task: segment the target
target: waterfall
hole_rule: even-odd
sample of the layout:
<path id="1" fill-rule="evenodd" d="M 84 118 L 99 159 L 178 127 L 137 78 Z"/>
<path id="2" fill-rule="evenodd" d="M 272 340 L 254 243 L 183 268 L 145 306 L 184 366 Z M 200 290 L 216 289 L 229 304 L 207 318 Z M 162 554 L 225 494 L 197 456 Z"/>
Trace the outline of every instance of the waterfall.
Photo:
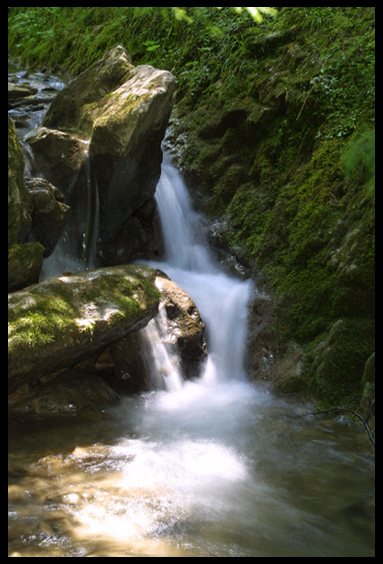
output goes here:
<path id="1" fill-rule="evenodd" d="M 83 259 L 88 266 L 89 269 L 95 268 L 96 258 L 97 240 L 99 225 L 99 214 L 100 216 L 98 185 L 96 176 L 93 169 L 87 148 L 84 152 L 85 169 L 87 190 L 87 213 L 86 228 L 84 237 L 83 254 Z"/>
<path id="2" fill-rule="evenodd" d="M 192 297 L 199 309 L 206 326 L 206 333 L 208 360 L 201 373 L 201 382 L 208 384 L 246 380 L 244 362 L 247 325 L 247 309 L 252 289 L 251 281 L 244 281 L 231 277 L 220 271 L 209 248 L 207 241 L 203 236 L 202 217 L 192 209 L 188 192 L 181 175 L 165 156 L 161 175 L 155 195 L 161 221 L 165 246 L 165 260 L 161 263 L 152 263 L 152 266 L 157 266 L 167 273 L 171 278 Z M 158 337 L 152 340 L 151 358 L 155 359 L 164 353 L 157 347 Z M 142 332 L 147 335 L 156 331 L 153 320 Z M 154 375 L 157 369 L 155 361 L 152 366 Z M 174 379 L 170 389 L 174 388 Z"/>
<path id="3" fill-rule="evenodd" d="M 71 208 L 71 212 L 69 220 L 63 229 L 54 251 L 44 262 L 40 280 L 60 276 L 65 272 L 79 272 L 96 268 L 96 252 L 99 227 L 100 209 L 97 179 L 88 151 L 88 142 L 84 140 L 83 158 L 82 165 L 79 171 L 75 176 L 67 190 L 66 199 Z"/>

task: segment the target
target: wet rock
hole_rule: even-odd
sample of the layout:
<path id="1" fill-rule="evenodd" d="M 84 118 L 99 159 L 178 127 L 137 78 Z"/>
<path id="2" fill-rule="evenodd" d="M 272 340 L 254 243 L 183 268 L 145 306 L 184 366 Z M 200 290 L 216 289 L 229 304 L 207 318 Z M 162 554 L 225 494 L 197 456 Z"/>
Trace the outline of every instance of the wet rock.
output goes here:
<path id="1" fill-rule="evenodd" d="M 73 370 L 69 370 L 59 374 L 48 382 L 28 391 L 23 398 L 18 401 L 13 410 L 21 415 L 42 418 L 75 416 L 79 418 L 97 418 L 109 407 L 119 402 L 120 398 L 117 392 L 113 391 L 103 379 L 96 375 Z"/>
<path id="2" fill-rule="evenodd" d="M 17 100 L 28 97 L 37 93 L 38 89 L 32 86 L 28 85 L 19 85 L 8 82 L 8 101 L 12 101 Z"/>
<path id="3" fill-rule="evenodd" d="M 22 149 L 18 140 L 12 119 L 8 115 L 8 291 L 15 291 L 38 281 L 42 263 L 44 247 L 37 243 L 24 243 L 31 226 L 33 205 L 30 193 L 25 184 L 23 175 L 24 165 Z"/>
<path id="4" fill-rule="evenodd" d="M 25 186 L 23 175 L 24 166 L 22 149 L 16 135 L 15 127 L 12 119 L 8 115 L 8 248 L 13 244 L 23 242 L 30 228 L 32 219 L 32 204 L 29 192 Z"/>
<path id="5" fill-rule="evenodd" d="M 163 254 L 163 238 L 160 218 L 155 200 L 152 197 L 147 203 L 132 214 L 126 221 L 120 232 L 114 239 L 112 244 L 104 244 L 102 252 L 102 262 L 105 266 L 123 264 L 142 258 L 146 260 L 151 259 L 155 260 Z"/>
<path id="6" fill-rule="evenodd" d="M 150 389 L 150 375 L 146 372 L 145 354 L 140 337 L 140 332 L 135 332 L 116 342 L 111 344 L 109 351 L 109 355 L 113 368 L 113 374 L 112 381 L 115 387 L 123 393 L 134 393 Z"/>
<path id="7" fill-rule="evenodd" d="M 159 315 L 150 322 L 157 323 L 160 316 L 165 326 L 159 337 L 165 346 L 170 346 L 177 358 L 183 377 L 187 379 L 199 376 L 201 364 L 207 358 L 207 352 L 204 334 L 205 326 L 196 305 L 189 295 L 163 273 L 156 276 L 156 285 L 161 293 Z M 130 334 L 110 346 L 109 356 L 114 372 L 114 384 L 123 392 L 135 392 L 150 389 L 154 384 L 152 371 L 153 367 L 148 362 L 147 337 L 139 331 Z"/>
<path id="8" fill-rule="evenodd" d="M 65 198 L 63 194 L 49 182 L 42 178 L 26 179 L 26 186 L 30 191 L 32 198 L 33 207 L 32 222 L 32 230 L 35 237 L 45 247 L 44 258 L 48 257 L 52 253 L 59 238 L 61 231 L 67 220 L 71 208 L 64 203 Z"/>
<path id="9" fill-rule="evenodd" d="M 251 379 L 261 378 L 266 379 L 271 379 L 272 368 L 277 360 L 278 354 L 278 344 L 276 330 L 276 319 L 274 301 L 265 293 L 260 292 L 254 297 L 249 314 L 248 351 L 248 365 L 249 375 Z"/>
<path id="10" fill-rule="evenodd" d="M 180 355 L 183 374 L 187 378 L 198 376 L 200 365 L 207 355 L 206 344 L 204 335 L 205 325 L 201 317 L 198 309 L 196 305 L 189 295 L 171 280 L 162 275 L 158 275 L 156 279 L 156 286 L 161 291 L 160 310 L 164 308 L 166 312 L 168 336 L 171 341 L 177 345 Z"/>
<path id="11" fill-rule="evenodd" d="M 8 302 L 9 335 L 8 346 L 8 373 L 9 391 L 14 392 L 21 385 L 61 369 L 69 367 L 105 348 L 108 344 L 121 338 L 130 332 L 143 328 L 157 312 L 160 295 L 154 285 L 155 271 L 148 267 L 135 265 L 106 268 L 48 280 L 9 295 Z"/>
<path id="12" fill-rule="evenodd" d="M 73 183 L 83 164 L 85 144 L 77 137 L 70 133 L 42 127 L 32 131 L 25 137 L 25 141 L 29 144 L 32 149 L 34 156 L 34 170 L 32 171 L 34 176 L 42 175 L 53 184 L 65 193 Z"/>

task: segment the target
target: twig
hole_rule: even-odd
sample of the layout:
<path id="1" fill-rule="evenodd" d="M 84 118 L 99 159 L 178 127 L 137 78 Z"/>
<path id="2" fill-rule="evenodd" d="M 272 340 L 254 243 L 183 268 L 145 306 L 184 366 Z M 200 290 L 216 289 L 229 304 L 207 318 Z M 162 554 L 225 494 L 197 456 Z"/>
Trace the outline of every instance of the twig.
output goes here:
<path id="1" fill-rule="evenodd" d="M 348 412 L 354 415 L 360 419 L 362 421 L 365 428 L 368 434 L 370 441 L 374 447 L 375 449 L 375 439 L 367 422 L 359 413 L 351 409 L 347 408 L 337 407 L 333 407 L 335 408 L 330 408 L 328 409 L 315 412 L 307 412 L 307 415 L 312 415 L 314 416 L 327 413 L 333 412 L 337 412 L 341 411 L 344 412 Z"/>
<path id="2" fill-rule="evenodd" d="M 299 113 L 296 119 L 296 123 L 298 121 L 303 110 L 310 95 L 314 87 L 314 84 L 310 89 L 306 97 L 305 98 Z"/>

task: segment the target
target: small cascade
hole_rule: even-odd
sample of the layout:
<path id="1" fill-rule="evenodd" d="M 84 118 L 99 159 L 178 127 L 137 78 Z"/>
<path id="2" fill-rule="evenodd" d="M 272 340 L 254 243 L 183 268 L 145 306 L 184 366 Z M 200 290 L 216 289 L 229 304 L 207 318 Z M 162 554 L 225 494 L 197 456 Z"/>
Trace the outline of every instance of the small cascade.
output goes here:
<path id="1" fill-rule="evenodd" d="M 192 209 L 188 192 L 180 174 L 167 160 L 165 156 L 160 180 L 157 187 L 155 196 L 161 221 L 165 246 L 165 262 L 151 264 L 167 273 L 173 281 L 189 294 L 196 304 L 206 325 L 206 336 L 208 359 L 201 371 L 201 382 L 216 385 L 225 382 L 244 382 L 247 378 L 244 364 L 248 305 L 252 289 L 251 280 L 244 281 L 231 277 L 220 271 L 209 249 L 207 242 L 203 237 L 202 217 Z M 162 366 L 164 353 L 152 332 L 152 327 L 147 327 L 141 331 L 151 348 L 149 356 L 152 360 L 153 382 L 157 380 L 158 365 Z M 161 336 L 166 340 L 166 335 Z"/>
<path id="2" fill-rule="evenodd" d="M 145 360 L 146 368 L 150 376 L 150 383 L 151 387 L 157 390 L 165 390 L 170 392 L 174 392 L 181 389 L 183 381 L 182 370 L 178 350 L 176 346 L 169 338 L 166 311 L 164 307 L 155 318 L 150 321 L 144 330 L 140 331 L 141 344 L 142 348 L 145 352 Z"/>
<path id="3" fill-rule="evenodd" d="M 24 168 L 24 177 L 29 178 L 35 176 L 35 158 L 31 147 L 28 143 L 21 139 L 20 140 L 20 144 L 23 152 Z"/>
<path id="4" fill-rule="evenodd" d="M 162 169 L 162 173 L 156 190 L 155 197 L 160 216 L 164 240 L 165 252 L 164 258 L 166 263 L 184 270 L 205 272 L 213 270 L 213 260 L 210 254 L 208 246 L 204 239 L 200 215 L 193 210 L 187 189 L 178 171 L 169 161 L 165 154 Z"/>
<path id="5" fill-rule="evenodd" d="M 100 211 L 98 185 L 96 176 L 90 160 L 87 148 L 84 152 L 84 163 L 86 176 L 87 192 L 88 199 L 87 204 L 87 212 L 86 227 L 84 236 L 83 253 L 83 259 L 89 270 L 95 268 L 96 264 L 96 253 Z"/>
<path id="6" fill-rule="evenodd" d="M 97 180 L 88 151 L 88 142 L 84 141 L 82 165 L 78 173 L 73 179 L 67 191 L 67 202 L 71 208 L 71 212 L 69 220 L 62 230 L 60 238 L 51 256 L 44 261 L 40 280 L 62 275 L 65 272 L 79 272 L 96 268 L 97 264 L 96 258 L 100 211 L 99 196 Z"/>

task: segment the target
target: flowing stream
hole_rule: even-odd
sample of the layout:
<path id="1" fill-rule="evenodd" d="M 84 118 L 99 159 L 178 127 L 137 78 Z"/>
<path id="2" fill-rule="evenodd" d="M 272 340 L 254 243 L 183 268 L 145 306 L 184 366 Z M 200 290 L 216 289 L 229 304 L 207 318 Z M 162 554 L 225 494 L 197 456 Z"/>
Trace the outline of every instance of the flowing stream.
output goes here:
<path id="1" fill-rule="evenodd" d="M 204 239 L 199 215 L 192 210 L 186 188 L 177 170 L 165 160 L 156 195 L 166 244 L 165 261 L 157 264 L 194 299 L 206 324 L 208 358 L 197 380 L 184 382 L 176 363 L 170 373 L 163 368 L 169 361 L 169 352 L 161 346 L 161 324 L 151 322 L 144 331 L 149 346 L 153 377 L 153 391 L 127 397 L 101 419 L 91 422 L 68 420 L 53 424 L 10 422 L 9 455 L 9 556 L 30 557 L 374 557 L 373 497 L 374 493 L 374 456 L 368 438 L 364 432 L 328 417 L 318 420 L 306 414 L 308 407 L 275 397 L 265 388 L 249 383 L 246 378 L 245 353 L 248 303 L 256 289 L 250 283 L 225 275 L 214 261 Z"/>

